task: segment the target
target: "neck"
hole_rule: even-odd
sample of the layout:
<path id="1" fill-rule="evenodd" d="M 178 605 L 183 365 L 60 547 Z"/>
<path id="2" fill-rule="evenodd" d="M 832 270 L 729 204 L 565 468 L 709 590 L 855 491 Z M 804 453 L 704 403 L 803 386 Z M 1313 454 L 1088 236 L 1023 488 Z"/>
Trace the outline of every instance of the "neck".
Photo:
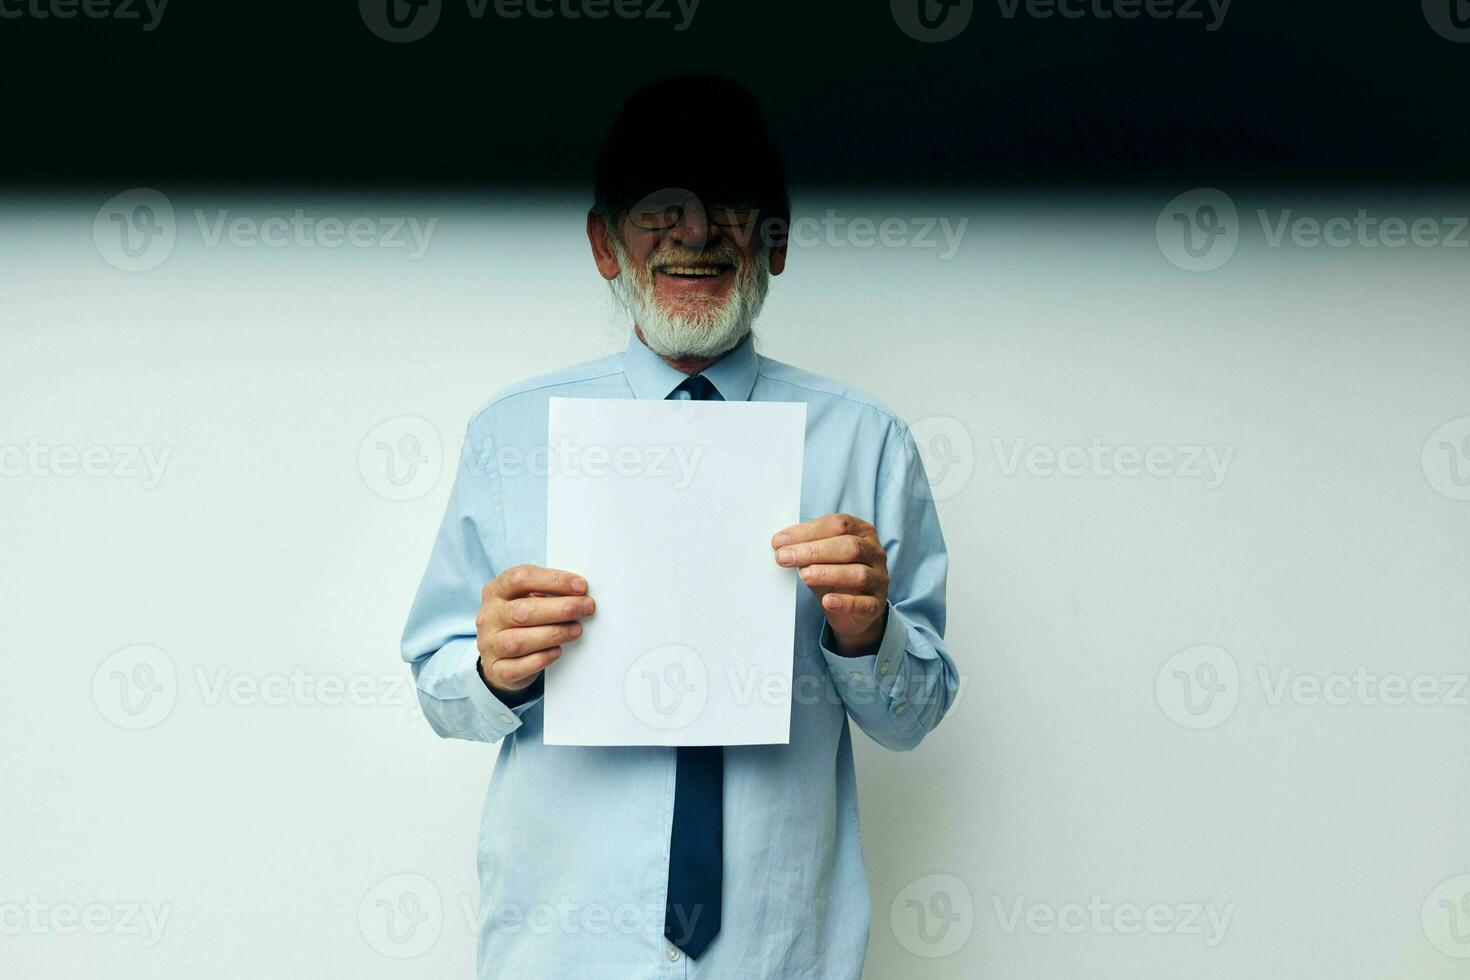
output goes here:
<path id="1" fill-rule="evenodd" d="M 672 357 L 660 355 L 661 359 L 675 369 L 690 376 L 696 375 L 707 367 L 716 362 L 719 358 L 685 357 Z M 640 327 L 635 326 L 635 332 L 640 342 L 647 346 Z"/>

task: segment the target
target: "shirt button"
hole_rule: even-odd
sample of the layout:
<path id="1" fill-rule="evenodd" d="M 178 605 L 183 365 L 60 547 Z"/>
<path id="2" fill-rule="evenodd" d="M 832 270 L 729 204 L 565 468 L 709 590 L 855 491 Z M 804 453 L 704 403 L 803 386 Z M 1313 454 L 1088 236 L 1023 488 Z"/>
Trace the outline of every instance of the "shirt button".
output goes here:
<path id="1" fill-rule="evenodd" d="M 680 957 L 680 951 L 676 948 L 671 946 L 667 949 L 666 954 L 669 961 L 674 962 L 678 961 Z"/>
<path id="2" fill-rule="evenodd" d="M 888 671 L 888 664 L 886 661 L 882 663 L 881 662 L 879 670 L 880 675 L 885 675 Z"/>
<path id="3" fill-rule="evenodd" d="M 505 724 L 514 724 L 514 717 L 507 715 L 501 715 L 499 720 Z"/>
<path id="4" fill-rule="evenodd" d="M 850 673 L 850 679 L 855 682 L 860 682 L 863 678 L 862 673 L 854 671 Z"/>
<path id="5" fill-rule="evenodd" d="M 905 710 L 905 705 L 898 705 L 894 710 L 895 715 L 901 715 Z"/>

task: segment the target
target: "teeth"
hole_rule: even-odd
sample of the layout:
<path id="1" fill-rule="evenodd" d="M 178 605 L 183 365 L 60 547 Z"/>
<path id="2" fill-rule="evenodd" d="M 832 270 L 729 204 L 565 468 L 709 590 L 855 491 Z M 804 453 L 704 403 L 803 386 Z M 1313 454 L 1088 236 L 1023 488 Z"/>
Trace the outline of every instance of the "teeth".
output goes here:
<path id="1" fill-rule="evenodd" d="M 680 267 L 670 266 L 663 269 L 666 274 L 690 276 L 717 276 L 722 274 L 723 270 L 715 267 L 700 267 L 684 266 Z"/>

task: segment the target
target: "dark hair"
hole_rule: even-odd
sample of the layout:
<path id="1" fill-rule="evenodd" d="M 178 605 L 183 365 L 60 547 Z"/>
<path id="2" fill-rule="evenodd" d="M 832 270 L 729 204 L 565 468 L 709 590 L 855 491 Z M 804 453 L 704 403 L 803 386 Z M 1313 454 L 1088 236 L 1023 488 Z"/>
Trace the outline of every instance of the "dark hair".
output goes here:
<path id="1" fill-rule="evenodd" d="M 596 160 L 594 209 L 609 222 L 650 192 L 678 187 L 695 192 L 708 204 L 712 200 L 740 201 L 761 207 L 761 222 L 789 223 L 790 203 L 785 170 L 756 100 L 748 90 L 732 80 L 701 75 L 668 78 L 639 88 L 631 95 L 607 133 Z"/>

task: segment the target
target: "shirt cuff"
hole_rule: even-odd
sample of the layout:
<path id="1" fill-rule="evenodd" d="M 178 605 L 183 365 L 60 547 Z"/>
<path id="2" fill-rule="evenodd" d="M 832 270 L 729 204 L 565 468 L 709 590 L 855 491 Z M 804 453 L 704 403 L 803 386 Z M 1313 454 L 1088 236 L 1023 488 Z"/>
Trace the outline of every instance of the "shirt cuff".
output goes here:
<path id="1" fill-rule="evenodd" d="M 456 672 L 467 697 L 475 709 L 480 722 L 492 741 L 512 733 L 522 725 L 521 716 L 541 700 L 540 694 L 512 708 L 506 705 L 494 694 L 478 673 L 479 652 L 475 644 L 470 644 L 464 654 Z"/>
<path id="2" fill-rule="evenodd" d="M 907 625 L 889 603 L 885 628 L 876 652 L 865 656 L 847 657 L 836 652 L 836 640 L 824 618 L 819 642 L 835 687 L 842 698 L 850 705 L 870 705 L 880 700 L 888 705 L 893 715 L 900 720 L 908 709 L 902 697 L 903 688 L 897 685 L 903 669 L 906 650 Z"/>

